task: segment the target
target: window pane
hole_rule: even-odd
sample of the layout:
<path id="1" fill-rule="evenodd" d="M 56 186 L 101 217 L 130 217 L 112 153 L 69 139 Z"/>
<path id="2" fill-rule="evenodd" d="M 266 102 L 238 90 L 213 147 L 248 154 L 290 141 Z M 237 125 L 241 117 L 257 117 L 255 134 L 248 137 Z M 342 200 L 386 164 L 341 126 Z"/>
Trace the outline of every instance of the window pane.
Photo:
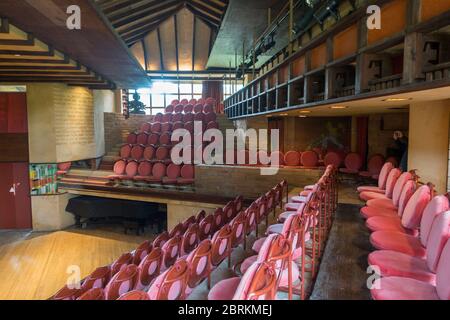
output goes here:
<path id="1" fill-rule="evenodd" d="M 201 95 L 203 90 L 203 85 L 200 83 L 195 83 L 194 85 L 193 92 L 194 94 L 198 94 Z"/>
<path id="2" fill-rule="evenodd" d="M 188 94 L 192 92 L 192 84 L 190 83 L 180 83 L 180 93 L 183 94 Z"/>
<path id="3" fill-rule="evenodd" d="M 166 95 L 166 105 L 168 105 L 174 100 L 178 100 L 178 95 L 172 95 L 168 94 L 170 95 Z"/>
<path id="4" fill-rule="evenodd" d="M 180 100 L 187 99 L 188 101 L 192 99 L 192 95 L 181 95 L 180 98 Z"/>
<path id="5" fill-rule="evenodd" d="M 152 97 L 152 106 L 153 108 L 158 107 L 163 108 L 164 106 L 164 95 L 160 94 L 153 94 Z"/>
<path id="6" fill-rule="evenodd" d="M 178 87 L 176 83 L 169 82 L 165 81 L 161 81 L 157 82 L 153 82 L 153 84 L 151 90 L 152 93 L 168 93 L 177 94 L 178 92 Z"/>

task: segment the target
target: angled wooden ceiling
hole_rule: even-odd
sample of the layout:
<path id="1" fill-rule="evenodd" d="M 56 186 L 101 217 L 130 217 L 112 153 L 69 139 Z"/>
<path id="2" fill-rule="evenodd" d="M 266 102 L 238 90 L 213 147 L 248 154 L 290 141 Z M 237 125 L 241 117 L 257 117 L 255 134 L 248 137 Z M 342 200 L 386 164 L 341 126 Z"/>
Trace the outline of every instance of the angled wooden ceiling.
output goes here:
<path id="1" fill-rule="evenodd" d="M 114 88 L 114 84 L 61 52 L 57 51 L 47 44 L 9 23 L 8 19 L 1 18 L 0 21 L 0 82 L 61 82 L 71 85 L 85 86 L 94 89 L 110 89 Z"/>
<path id="2" fill-rule="evenodd" d="M 135 42 L 131 47 L 132 52 L 145 70 L 150 71 L 205 71 L 206 67 L 213 43 L 216 36 L 216 31 L 208 26 L 203 20 L 199 18 L 186 8 L 183 8 L 174 15 L 163 22 L 154 30 L 149 33 L 139 41 Z"/>
<path id="3" fill-rule="evenodd" d="M 200 20 L 216 32 L 220 26 L 229 4 L 229 0 L 94 0 L 101 9 L 123 40 L 130 46 L 142 40 L 151 32 L 157 29 L 162 23 L 171 18 L 185 7 Z"/>

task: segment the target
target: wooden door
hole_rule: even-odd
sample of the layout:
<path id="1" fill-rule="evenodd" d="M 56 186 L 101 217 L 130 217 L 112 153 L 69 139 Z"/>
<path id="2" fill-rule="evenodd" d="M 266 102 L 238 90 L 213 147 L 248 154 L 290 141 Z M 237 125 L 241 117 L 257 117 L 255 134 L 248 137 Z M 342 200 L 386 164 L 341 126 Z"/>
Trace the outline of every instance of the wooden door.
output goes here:
<path id="1" fill-rule="evenodd" d="M 29 183 L 28 129 L 27 122 L 26 93 L 0 93 L 0 229 L 32 229 L 31 208 L 31 203 Z"/>

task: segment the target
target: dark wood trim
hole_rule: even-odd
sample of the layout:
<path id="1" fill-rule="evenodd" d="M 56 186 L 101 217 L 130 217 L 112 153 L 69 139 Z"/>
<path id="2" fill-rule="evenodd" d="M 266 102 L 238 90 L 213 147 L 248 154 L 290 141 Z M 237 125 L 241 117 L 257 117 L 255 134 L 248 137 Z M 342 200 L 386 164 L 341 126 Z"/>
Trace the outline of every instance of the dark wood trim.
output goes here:
<path id="1" fill-rule="evenodd" d="M 157 34 L 158 44 L 160 55 L 160 61 L 161 69 L 163 70 L 165 69 L 163 57 L 163 51 L 162 47 L 160 31 L 158 27 L 157 30 Z"/>
<path id="2" fill-rule="evenodd" d="M 177 7 L 181 2 L 180 0 L 167 0 L 169 1 L 162 2 L 145 10 L 140 10 L 138 14 L 130 16 L 126 19 L 122 21 L 114 23 L 112 23 L 115 28 L 120 28 L 133 23 L 134 22 L 152 15 L 157 14 L 157 13 L 161 15 L 161 11 L 164 11 L 168 9 L 173 9 Z"/>
<path id="3" fill-rule="evenodd" d="M 142 38 L 141 43 L 143 50 L 144 60 L 145 70 L 148 70 L 148 59 L 147 54 L 148 54 L 145 42 L 144 38 L 143 40 Z"/>
<path id="4" fill-rule="evenodd" d="M 178 31 L 177 20 L 177 16 L 176 14 L 173 16 L 174 20 L 174 26 L 175 48 L 176 66 L 178 72 L 179 70 L 179 53 L 178 36 Z"/>

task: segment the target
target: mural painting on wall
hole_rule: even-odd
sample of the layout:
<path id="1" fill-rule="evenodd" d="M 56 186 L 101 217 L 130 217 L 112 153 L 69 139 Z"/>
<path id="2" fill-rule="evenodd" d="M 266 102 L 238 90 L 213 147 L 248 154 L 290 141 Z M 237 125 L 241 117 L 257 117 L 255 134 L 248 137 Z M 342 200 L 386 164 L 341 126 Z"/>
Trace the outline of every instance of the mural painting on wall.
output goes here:
<path id="1" fill-rule="evenodd" d="M 304 141 L 304 150 L 313 150 L 323 155 L 330 151 L 345 153 L 349 152 L 351 140 L 351 118 L 344 117 L 342 118 L 314 118 L 302 119 L 300 139 Z"/>

